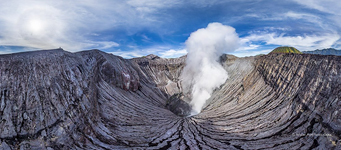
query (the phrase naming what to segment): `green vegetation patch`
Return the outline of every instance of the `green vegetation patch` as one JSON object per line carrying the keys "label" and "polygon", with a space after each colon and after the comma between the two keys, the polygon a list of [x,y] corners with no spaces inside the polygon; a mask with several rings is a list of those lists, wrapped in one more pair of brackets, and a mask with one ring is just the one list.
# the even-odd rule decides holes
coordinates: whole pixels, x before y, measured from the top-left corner
{"label": "green vegetation patch", "polygon": [[279,47],[275,48],[272,52],[271,50],[270,54],[275,53],[289,53],[302,54],[302,52],[301,52],[295,48],[293,47]]}

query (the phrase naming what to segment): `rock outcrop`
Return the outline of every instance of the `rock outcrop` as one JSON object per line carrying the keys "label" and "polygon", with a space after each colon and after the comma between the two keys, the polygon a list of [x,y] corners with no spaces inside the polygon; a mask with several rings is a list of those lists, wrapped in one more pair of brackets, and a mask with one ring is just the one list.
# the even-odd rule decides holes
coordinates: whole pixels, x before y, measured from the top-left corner
{"label": "rock outcrop", "polygon": [[71,53],[61,50],[49,50],[5,55],[0,55],[0,149],[341,149],[341,117],[340,113],[341,103],[341,57],[303,54],[271,54],[263,56],[240,58],[227,55],[222,56],[221,62],[229,74],[229,78],[224,85],[214,91],[201,113],[195,116],[183,117],[177,115],[170,111],[170,105],[175,106],[171,96],[182,91],[179,79],[186,57],[171,59],[166,59],[151,55],[142,58],[126,59],[96,50]]}
{"label": "rock outcrop", "polygon": [[168,109],[175,114],[181,117],[190,117],[192,109],[189,103],[187,103],[191,101],[190,100],[188,96],[187,98],[183,93],[179,93],[172,95],[167,101],[166,108]]}

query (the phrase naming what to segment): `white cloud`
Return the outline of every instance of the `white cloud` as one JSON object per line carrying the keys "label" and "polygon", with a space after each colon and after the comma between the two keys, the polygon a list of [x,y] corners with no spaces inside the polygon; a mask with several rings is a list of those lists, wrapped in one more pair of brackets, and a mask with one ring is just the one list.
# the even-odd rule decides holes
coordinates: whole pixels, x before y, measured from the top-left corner
{"label": "white cloud", "polygon": [[[294,24],[298,21],[307,27],[295,26],[289,28],[283,23],[284,28],[280,25],[275,24],[275,27],[265,27],[260,31],[250,31],[248,36],[241,38],[242,45],[237,51],[244,56],[242,53],[242,50],[247,55],[254,52],[249,50],[257,50],[262,51],[263,47],[263,44],[267,45],[280,46],[293,46],[303,51],[307,50],[324,49],[322,48],[336,47],[334,48],[340,47],[338,43],[340,43],[340,33],[341,21],[340,14],[335,12],[334,10],[340,10],[341,6],[336,3],[332,4],[329,0],[326,4],[321,4],[325,1],[309,0],[309,2],[305,1],[296,1],[310,8],[316,9],[325,12],[332,13],[327,16],[322,16],[314,11],[299,11],[301,12],[291,11],[269,15],[255,14],[251,16],[262,20],[269,21],[290,21]],[[288,31],[297,32],[293,35],[286,34],[287,30]],[[313,29],[315,33],[309,32],[309,29]],[[299,31],[301,28],[306,30],[303,32]],[[326,10],[330,7],[333,10]],[[334,26],[336,23],[339,27]],[[337,6],[329,6],[331,5],[339,5]],[[289,24],[289,26],[293,24]]]}
{"label": "white cloud", "polygon": [[[55,1],[33,0],[15,0],[13,1],[1,1],[0,14],[0,26],[1,30],[0,35],[0,45],[11,46],[16,46],[33,47],[43,49],[48,49],[62,47],[67,50],[72,51],[77,51],[85,49],[91,49],[95,48],[100,49],[106,49],[118,46],[118,44],[111,39],[108,42],[105,37],[96,36],[96,40],[90,39],[91,35],[98,35],[98,32],[119,28],[123,30],[129,28],[129,32],[133,33],[141,28],[154,24],[150,21],[146,21],[142,14],[130,5],[124,2],[118,1],[105,0],[100,2],[95,0],[91,0],[83,1],[79,0],[71,1],[63,0]],[[130,27],[134,25],[134,29]]]}
{"label": "white cloud", "polygon": [[[325,24],[325,22],[322,18],[317,15],[312,14],[308,13],[304,13],[291,11],[288,11],[284,13],[277,13],[270,15],[255,15],[252,17],[258,18],[265,21],[282,21],[295,20],[299,20],[311,23],[313,23],[309,25],[317,25],[323,29],[326,30],[331,30],[328,24]],[[288,28],[275,27],[279,29],[279,30],[282,29],[287,30]],[[295,23],[294,21],[293,23]]]}
{"label": "white cloud", "polygon": [[178,50],[170,49],[170,50],[159,52],[160,56],[160,57],[167,58],[177,58],[187,54],[187,53],[186,49],[182,49]]}
{"label": "white cloud", "polygon": [[182,1],[178,0],[162,0],[164,1],[156,0],[128,0],[127,3],[128,4],[134,7],[140,8],[140,10],[145,10],[149,12],[151,12],[151,9],[165,8],[169,7],[173,7],[174,5],[178,5],[182,3]]}
{"label": "white cloud", "polygon": [[240,38],[239,43],[240,47],[234,51],[238,51],[236,52],[240,51],[243,51],[254,50],[260,47],[262,45],[253,44],[251,40],[247,38]]}
{"label": "white cloud", "polygon": [[305,1],[299,0],[293,0],[296,2],[307,7],[315,9],[320,11],[325,12],[336,15],[340,15],[341,5],[341,1],[337,0],[303,0]]}
{"label": "white cloud", "polygon": [[87,47],[101,49],[106,49],[114,47],[118,47],[119,45],[119,44],[115,42],[105,41],[104,42],[102,41],[96,42],[98,41],[88,41],[84,47]]}
{"label": "white cloud", "polygon": [[257,45],[248,43],[245,43],[235,51],[243,51],[254,50],[258,49],[261,45]]}
{"label": "white cloud", "polygon": [[135,46],[127,46],[134,49],[130,50],[121,51],[123,50],[117,50],[109,52],[107,53],[112,53],[112,54],[120,56],[124,58],[130,58],[146,56],[150,54],[158,55],[159,56],[163,58],[175,58],[180,57],[187,54],[187,51],[184,49],[176,49],[170,46],[156,46],[144,48],[139,48]]}
{"label": "white cloud", "polygon": [[260,18],[263,20],[279,20],[296,19],[304,19],[310,21],[319,19],[321,18],[315,15],[306,13],[301,13],[292,11],[288,11],[288,12],[276,14],[274,14],[270,16],[254,16]]}
{"label": "white cloud", "polygon": [[[309,8],[314,9],[328,14],[330,15],[325,15],[322,17],[326,20],[322,23],[325,25],[334,25],[337,26],[338,29],[337,29],[339,32],[341,25],[341,12],[340,14],[341,6],[341,1],[337,0],[303,0],[305,1],[299,0],[293,0],[297,3]],[[327,24],[325,22],[328,22]]]}
{"label": "white cloud", "polygon": [[302,13],[298,13],[291,11],[290,11],[286,13],[285,14],[284,16],[289,18],[296,19],[311,18],[320,18],[318,17],[310,14]]}
{"label": "white cloud", "polygon": [[[102,36],[113,31],[126,32],[128,36],[143,30],[147,30],[164,38],[169,34],[174,33],[182,34],[183,29],[185,21],[179,20],[179,16],[174,16],[170,11],[178,10],[189,16],[180,16],[181,19],[196,16],[184,11],[189,7],[193,8],[205,8],[201,10],[209,11],[219,6],[226,5],[226,13],[233,12],[234,10],[229,11],[231,2],[215,0],[208,1],[202,0],[192,0],[188,1],[174,0],[129,0],[125,1],[115,0],[76,0],[72,1],[66,0],[51,1],[41,0],[2,0],[0,10],[0,45],[7,46],[17,46],[30,47],[42,49],[48,49],[61,47],[69,51],[76,51],[95,48],[107,51],[119,46],[119,42],[132,44],[128,39],[116,39],[116,34]],[[326,1],[316,0],[301,1],[296,0],[299,4],[330,14],[325,17],[314,11],[306,11],[299,9],[292,9],[277,11],[280,13],[272,13],[265,12],[275,8],[267,8],[262,11],[257,11],[263,2],[258,2],[250,9],[242,10],[231,18],[223,12],[218,14],[217,18],[220,18],[222,21],[236,23],[251,19],[267,22],[282,20],[304,21],[307,25],[307,28],[317,29],[316,26],[321,26],[321,32],[315,35],[307,35],[295,36],[273,35],[273,39],[284,40],[282,43],[292,43],[308,47],[307,44],[312,43],[312,47],[331,46],[338,37],[341,25],[340,16],[341,2],[330,0]],[[138,56],[153,53],[166,57],[174,57],[178,54],[184,54],[178,46],[160,46],[161,41],[158,45],[150,48],[140,49],[137,47],[130,47],[134,53],[128,56]],[[246,51],[256,49],[261,49],[261,44],[250,41],[237,50],[240,51]],[[282,26],[277,24],[272,27],[264,27],[271,32],[284,32],[292,29],[284,25]],[[153,37],[148,37],[142,34],[142,41],[153,45]],[[274,43],[278,43],[271,40],[271,36],[263,34],[264,37],[262,41],[267,41],[267,44]],[[247,2],[234,1],[232,2],[241,6]],[[263,25],[255,25],[257,29],[263,28]],[[303,44],[295,43],[296,40],[303,42]]]}
{"label": "white cloud", "polygon": [[269,31],[289,31],[292,29],[281,27],[264,27],[264,30]]}
{"label": "white cloud", "polygon": [[252,50],[240,51],[236,51],[230,54],[237,56],[238,57],[242,57],[253,56],[261,54],[267,54],[273,50],[274,49],[268,49],[264,50]]}
{"label": "white cloud", "polygon": [[127,51],[118,50],[111,52],[107,52],[112,54],[115,55],[120,56],[124,58],[128,59],[132,58],[145,56],[143,52],[144,51]]}
{"label": "white cloud", "polygon": [[303,51],[308,50],[312,50],[331,47],[340,39],[340,35],[337,33],[326,33],[322,35],[314,35],[294,36],[286,36],[285,34],[269,33],[266,33],[262,34],[253,34],[242,39],[247,42],[244,43],[248,43],[251,45],[250,43],[257,42],[265,42],[267,46],[268,45],[269,45],[292,46],[297,48],[298,49]]}
{"label": "white cloud", "polygon": [[186,6],[190,5],[198,7],[209,7],[213,5],[218,5],[222,3],[226,3],[226,2],[219,0],[209,0],[211,1],[203,0],[189,0],[185,1],[179,0],[161,0],[163,1],[157,0],[128,0],[127,3],[128,4],[132,6],[137,8],[138,10],[146,12],[153,12],[159,9],[163,9],[168,8],[180,6]]}

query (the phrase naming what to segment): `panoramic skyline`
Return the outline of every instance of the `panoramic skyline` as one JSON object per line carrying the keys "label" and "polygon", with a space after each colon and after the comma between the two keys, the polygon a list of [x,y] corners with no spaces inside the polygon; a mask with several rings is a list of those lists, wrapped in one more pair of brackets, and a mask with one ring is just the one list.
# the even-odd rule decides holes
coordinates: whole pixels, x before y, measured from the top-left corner
{"label": "panoramic skyline", "polygon": [[144,56],[150,54],[154,54],[163,57],[178,57],[186,54],[185,43],[191,33],[206,27],[209,23],[216,22],[233,27],[240,38],[239,47],[236,51],[228,53],[241,57],[262,54],[266,54],[278,46],[292,46],[301,51],[320,49],[332,47],[337,49],[341,49],[341,16],[338,12],[341,8],[341,2],[334,0],[323,1],[315,0],[300,1],[296,0],[280,1],[260,0],[256,1],[246,0],[231,1],[207,0],[192,0],[188,1],[172,0],[130,0],[126,1],[110,0],[97,1],[93,0],[79,1],[69,1],[15,0],[13,1],[2,1],[0,20],[0,54],[62,47],[64,50],[73,52],[92,49],[97,49],[127,58]]}

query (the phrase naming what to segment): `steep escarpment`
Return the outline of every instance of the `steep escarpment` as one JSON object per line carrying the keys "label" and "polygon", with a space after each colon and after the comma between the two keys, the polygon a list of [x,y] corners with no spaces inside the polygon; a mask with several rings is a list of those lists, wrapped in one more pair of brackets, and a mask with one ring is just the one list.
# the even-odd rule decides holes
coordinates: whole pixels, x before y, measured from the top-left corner
{"label": "steep escarpment", "polygon": [[151,55],[145,57],[128,60],[96,50],[71,53],[60,50],[52,50],[6,55],[0,55],[0,128],[0,147],[6,149],[37,149],[41,148],[56,149],[189,149],[340,149],[340,112],[341,104],[341,58],[337,56],[326,56],[303,54],[271,54],[257,57],[239,58],[228,55],[221,56],[221,63],[229,74],[229,79],[220,88],[215,90],[199,115],[188,117],[180,117],[171,112],[169,106],[172,95],[182,92],[179,79],[186,57],[174,59],[166,59]]}
{"label": "steep escarpment", "polygon": [[131,59],[135,63],[140,67],[136,68],[142,73],[140,74],[150,81],[153,81],[159,89],[160,89],[168,96],[178,93],[182,91],[179,78],[181,72],[185,64],[184,64],[186,57],[187,56],[183,56],[179,58],[165,59],[152,54],[145,57]]}
{"label": "steep escarpment", "polygon": [[[292,143],[297,143],[297,147],[305,149],[310,145],[309,150],[310,148],[323,149],[331,149],[337,146],[340,147],[340,116],[338,113],[340,106],[341,77],[340,72],[341,67],[340,64],[341,58],[336,56],[298,55],[291,54],[281,55],[272,55],[264,56],[257,60],[258,65],[257,70],[263,77],[264,81],[274,89],[276,94],[277,100],[282,98],[282,102],[290,102],[289,106],[292,108],[292,120],[286,122],[288,126],[276,134],[283,136],[290,134],[296,136],[296,141],[291,139]],[[288,111],[284,114],[287,115]]]}
{"label": "steep escarpment", "polygon": [[68,144],[69,139],[72,138],[68,132],[80,124],[84,123],[85,116],[91,112],[94,102],[92,101],[93,91],[90,87],[93,87],[93,82],[89,82],[88,77],[83,73],[90,72],[79,57],[75,57],[75,55],[61,50],[53,50],[51,51],[42,51],[27,53],[21,53],[13,55],[4,55],[0,56],[1,76],[0,88],[1,106],[0,112],[1,116],[1,120],[0,124],[1,128],[0,136],[2,144],[0,145],[5,149],[14,148],[32,148],[43,147],[45,139],[54,139],[48,141],[49,144],[58,143]]}
{"label": "steep escarpment", "polygon": [[[62,149],[76,148],[113,149],[132,146],[148,146],[151,137],[163,133],[157,130],[165,130],[161,127],[177,116],[165,108],[168,99],[162,88],[158,88],[156,81],[143,73],[137,63],[96,50],[74,53],[70,53],[59,49],[57,50],[41,51],[0,56],[1,72],[1,93],[0,97],[1,101],[1,130],[0,134],[1,142],[1,147],[6,149],[29,148],[35,149],[45,147],[45,148]],[[164,116],[171,118],[166,120]]]}

